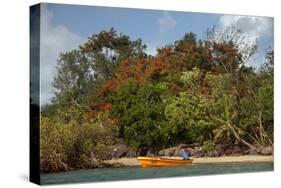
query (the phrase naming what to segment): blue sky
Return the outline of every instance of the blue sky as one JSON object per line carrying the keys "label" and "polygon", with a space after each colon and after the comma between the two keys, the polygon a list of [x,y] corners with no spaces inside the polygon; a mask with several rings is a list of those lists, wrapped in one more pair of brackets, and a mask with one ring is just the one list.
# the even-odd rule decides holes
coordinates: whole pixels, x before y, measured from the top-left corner
{"label": "blue sky", "polygon": [[85,42],[89,36],[114,27],[117,31],[127,35],[134,40],[141,38],[147,46],[147,53],[156,54],[156,48],[169,44],[181,38],[186,32],[194,32],[200,38],[205,38],[206,30],[214,25],[220,25],[226,27],[232,24],[236,24],[245,34],[252,43],[256,38],[259,46],[258,54],[249,62],[249,65],[258,67],[263,62],[263,58],[266,50],[269,46],[273,47],[273,19],[270,18],[258,17],[212,14],[183,12],[173,11],[151,10],[104,7],[55,4],[47,4],[43,3],[41,7],[41,52],[40,56],[41,70],[41,103],[44,104],[48,103],[53,95],[52,81],[56,73],[56,61],[60,53],[76,48],[81,44]]}
{"label": "blue sky", "polygon": [[59,25],[63,25],[73,32],[85,38],[94,33],[97,33],[103,30],[113,27],[119,32],[126,34],[133,39],[141,38],[145,43],[164,44],[170,43],[182,37],[187,32],[191,31],[195,33],[200,37],[202,37],[207,28],[214,24],[218,24],[219,22],[220,15],[210,14],[191,13],[181,12],[171,12],[156,10],[132,9],[104,7],[61,5],[51,4],[47,7],[52,11],[54,16],[53,23],[55,26]]}

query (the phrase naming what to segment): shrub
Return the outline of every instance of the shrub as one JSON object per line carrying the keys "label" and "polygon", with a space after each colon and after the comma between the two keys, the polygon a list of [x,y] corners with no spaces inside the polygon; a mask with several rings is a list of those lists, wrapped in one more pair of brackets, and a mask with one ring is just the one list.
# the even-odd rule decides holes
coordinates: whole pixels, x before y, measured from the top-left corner
{"label": "shrub", "polygon": [[209,141],[205,141],[202,146],[203,151],[208,152],[216,150],[215,149],[215,144],[213,142]]}

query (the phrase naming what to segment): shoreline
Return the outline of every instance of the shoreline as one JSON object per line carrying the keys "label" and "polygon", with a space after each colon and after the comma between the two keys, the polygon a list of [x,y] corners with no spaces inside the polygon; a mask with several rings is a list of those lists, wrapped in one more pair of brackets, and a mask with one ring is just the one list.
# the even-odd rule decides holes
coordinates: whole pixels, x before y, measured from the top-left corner
{"label": "shoreline", "polygon": [[[274,156],[272,155],[267,156],[257,155],[244,155],[242,156],[232,156],[212,157],[191,158],[193,157],[190,158],[193,159],[193,164],[197,164],[216,163],[225,163],[234,162],[232,163],[238,162],[236,163],[243,162],[273,162],[274,160]],[[140,165],[139,162],[136,157],[132,158],[123,158],[107,160],[103,161],[106,165],[107,164],[115,166],[138,166]],[[166,157],[164,158],[177,159],[181,159],[181,157]]]}
{"label": "shoreline", "polygon": [[[196,158],[190,157],[190,159],[193,159],[193,164],[209,164],[230,163],[247,163],[270,162],[274,162],[274,155],[262,156],[264,155],[243,155],[241,156],[232,156],[212,157],[204,157]],[[129,158],[125,157],[123,158],[122,158],[107,160],[102,161],[106,166],[100,168],[112,168],[125,167],[129,167],[140,166],[140,164],[136,157]],[[76,170],[82,170],[80,169],[67,169],[69,170],[54,172],[39,172],[42,174],[48,174],[73,171]],[[164,158],[175,159],[183,159],[180,157],[170,157],[160,156]],[[93,168],[89,168],[87,169],[91,169]]]}

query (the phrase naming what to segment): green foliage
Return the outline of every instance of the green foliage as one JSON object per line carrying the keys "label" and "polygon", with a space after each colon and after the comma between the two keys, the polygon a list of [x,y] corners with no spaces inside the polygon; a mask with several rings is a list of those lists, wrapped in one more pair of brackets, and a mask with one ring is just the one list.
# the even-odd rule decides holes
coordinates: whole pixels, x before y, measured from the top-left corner
{"label": "green foliage", "polygon": [[274,115],[273,106],[274,106],[273,99],[273,90],[274,92],[273,83],[273,75],[271,71],[267,71],[260,74],[261,77],[247,78],[251,81],[246,83],[247,89],[248,87],[248,92],[246,96],[241,100],[241,124],[247,132],[253,133],[249,140],[260,146],[268,145],[272,144],[273,136],[273,113]]}
{"label": "green foliage", "polygon": [[165,111],[165,115],[169,122],[169,129],[172,136],[172,140],[176,141],[176,143],[188,143],[201,142],[205,140],[203,139],[210,138],[210,133],[212,129],[212,123],[208,116],[208,101],[204,97],[199,95],[195,95],[189,92],[182,92],[179,97],[175,97],[171,99],[170,103],[166,105]]}
{"label": "green foliage", "polygon": [[211,141],[204,141],[203,145],[202,146],[202,150],[206,152],[214,151],[215,149],[215,144]]}
{"label": "green foliage", "polygon": [[198,68],[194,68],[190,71],[186,72],[185,71],[181,77],[182,82],[186,88],[186,90],[178,95],[170,98],[169,102],[165,108],[165,115],[169,122],[169,127],[172,138],[176,143],[185,143],[202,142],[206,139],[211,137],[212,123],[208,115],[209,102],[207,97],[197,92],[200,87],[201,72]]}
{"label": "green foliage", "polygon": [[237,115],[233,106],[234,102],[234,97],[231,95],[224,95],[218,104],[223,105],[220,107],[223,111],[221,115],[216,114],[211,116],[213,117],[212,118],[216,124],[217,125],[215,129],[213,130],[214,134],[214,141],[216,141],[219,139],[226,140],[224,141],[229,141],[230,138],[234,136],[236,140],[240,140],[240,135],[243,134],[243,133],[240,128],[237,127],[234,123],[235,119]]}
{"label": "green foliage", "polygon": [[87,58],[81,51],[77,50],[72,50],[74,51],[66,52],[60,55],[57,66],[57,73],[55,78],[53,82],[53,86],[55,90],[55,96],[53,99],[53,103],[59,107],[76,106],[76,108],[80,108],[85,110],[85,105],[95,98],[93,93],[98,85],[98,82],[95,80],[92,67]]}
{"label": "green foliage", "polygon": [[194,88],[195,87],[200,87],[200,82],[202,74],[198,68],[196,67],[194,67],[191,71],[183,72],[181,77],[180,79],[184,84],[189,85],[189,86]]}
{"label": "green foliage", "polygon": [[78,125],[74,118],[69,121],[65,121],[68,117],[68,112],[65,113],[65,118],[60,117],[63,115],[52,117],[54,118],[41,116],[40,133],[40,156],[41,162],[46,161],[55,163],[62,162],[66,164],[71,168],[82,168],[91,166],[90,162],[93,156],[99,159],[106,159],[109,154],[108,148],[101,146],[108,146],[114,144],[115,141],[114,136],[116,131],[114,127],[105,125],[101,125],[101,122],[90,123],[85,121],[80,120],[80,124]]}
{"label": "green foliage", "polygon": [[137,148],[144,145],[149,146],[154,146],[156,147],[166,142],[165,137],[165,130],[167,126],[167,122],[164,115],[164,110],[167,96],[169,96],[168,86],[164,83],[158,83],[154,84],[147,82],[142,83],[138,85],[133,83],[129,83],[121,86],[111,98],[110,101],[112,103],[113,107],[111,112],[112,116],[116,116],[120,117],[119,129],[120,137],[124,137],[125,140],[131,145]]}

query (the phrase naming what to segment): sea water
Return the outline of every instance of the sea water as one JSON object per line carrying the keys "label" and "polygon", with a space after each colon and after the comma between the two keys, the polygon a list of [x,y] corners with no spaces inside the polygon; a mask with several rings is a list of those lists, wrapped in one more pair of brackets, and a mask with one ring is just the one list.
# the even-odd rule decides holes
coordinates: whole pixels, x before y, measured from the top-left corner
{"label": "sea water", "polygon": [[273,171],[273,162],[259,162],[257,163],[235,163],[203,164],[193,164],[184,166],[172,167],[145,168],[137,166],[133,167],[103,168],[97,169],[77,170],[57,173],[41,174],[41,184],[51,184],[72,183],[95,182],[111,181],[124,180],[128,180],[154,178],[177,177],[189,176],[210,175],[220,174],[241,173],[257,172],[268,171]]}

